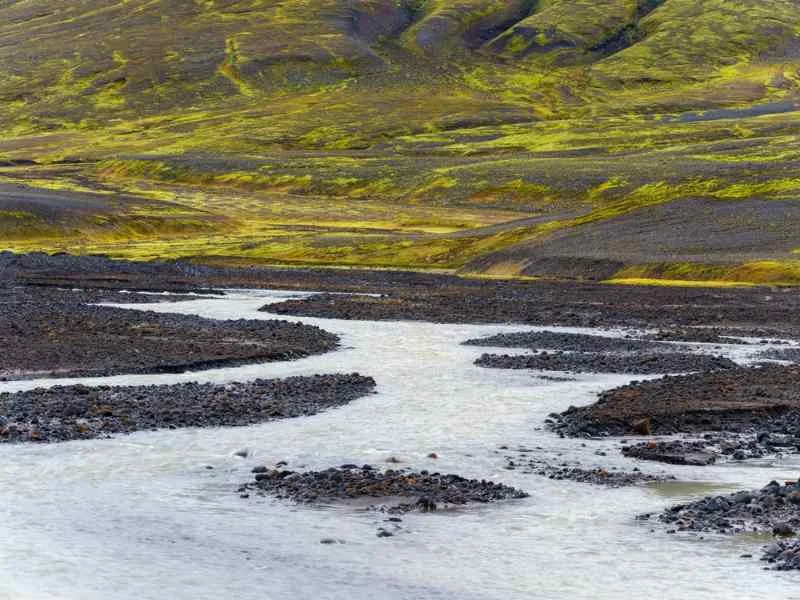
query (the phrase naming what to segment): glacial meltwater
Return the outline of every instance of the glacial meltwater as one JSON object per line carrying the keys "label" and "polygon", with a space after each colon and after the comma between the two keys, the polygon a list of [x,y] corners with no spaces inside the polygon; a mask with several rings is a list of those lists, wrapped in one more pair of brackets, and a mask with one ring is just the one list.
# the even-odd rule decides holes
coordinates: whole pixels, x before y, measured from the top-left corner
{"label": "glacial meltwater", "polygon": [[[636,521],[636,515],[719,490],[756,489],[771,480],[796,479],[800,471],[798,457],[696,467],[638,463],[620,456],[618,440],[588,441],[559,438],[542,427],[547,414],[594,401],[597,392],[643,377],[579,374],[570,381],[546,381],[533,372],[478,368],[472,362],[488,349],[461,345],[463,340],[504,332],[537,329],[523,326],[444,325],[415,322],[368,322],[301,318],[342,336],[341,350],[301,360],[179,374],[5,382],[0,392],[80,382],[89,385],[152,384],[195,380],[220,382],[323,373],[359,372],[377,379],[377,393],[318,415],[241,428],[167,430],[60,444],[0,446],[0,598],[15,600],[382,599],[457,599],[740,598],[800,598],[800,574],[767,572],[757,558],[765,539],[669,534],[656,522]],[[527,499],[425,513],[408,513],[393,538],[375,536],[387,515],[354,506],[308,507],[260,497],[240,498],[236,487],[251,480],[251,468],[283,461],[292,469],[322,469],[347,463],[434,470],[506,483],[531,493]],[[610,489],[506,470],[502,446],[533,448],[532,456],[552,460],[674,474],[681,482],[620,489]],[[276,319],[256,309],[298,293],[235,290],[222,298],[131,306],[127,308],[191,313],[213,318]],[[764,347],[731,345],[717,351],[741,361]],[[323,538],[343,542],[322,545]],[[403,463],[387,464],[389,456]]]}

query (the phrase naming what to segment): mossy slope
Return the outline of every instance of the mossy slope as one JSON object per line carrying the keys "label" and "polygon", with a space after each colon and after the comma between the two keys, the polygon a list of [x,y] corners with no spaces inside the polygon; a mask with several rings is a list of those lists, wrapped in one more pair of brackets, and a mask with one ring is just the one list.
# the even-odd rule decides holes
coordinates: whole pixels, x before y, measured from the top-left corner
{"label": "mossy slope", "polygon": [[[33,188],[67,186],[73,194],[101,191],[109,201],[103,208],[46,214],[8,199],[0,201],[0,227],[8,248],[62,249],[137,257],[178,256],[212,260],[446,268],[502,275],[604,276],[620,267],[623,276],[763,277],[765,261],[777,261],[781,276],[794,280],[794,244],[786,226],[800,190],[800,94],[800,6],[789,0],[289,0],[80,0],[0,1],[0,125],[0,159],[34,159],[44,167],[9,166],[0,177]],[[782,232],[745,247],[734,246],[754,220],[731,218],[728,237],[714,248],[700,246],[669,256],[657,244],[625,253],[630,231],[649,222],[654,208],[687,200],[726,202],[735,207],[777,201],[767,212]],[[600,242],[580,249],[564,267],[565,240],[583,233]],[[711,215],[671,210],[675,230]],[[63,159],[85,161],[66,170],[54,164]],[[129,202],[111,202],[121,192]]]}

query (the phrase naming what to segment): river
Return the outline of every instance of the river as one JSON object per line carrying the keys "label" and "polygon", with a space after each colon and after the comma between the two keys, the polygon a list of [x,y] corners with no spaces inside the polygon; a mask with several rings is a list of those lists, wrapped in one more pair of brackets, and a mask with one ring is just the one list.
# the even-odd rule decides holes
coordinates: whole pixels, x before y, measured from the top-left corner
{"label": "river", "polygon": [[[643,377],[591,374],[574,376],[575,381],[547,381],[528,371],[485,370],[471,364],[486,348],[459,345],[468,338],[537,327],[446,325],[417,322],[372,322],[301,318],[342,336],[342,350],[291,362],[223,368],[196,373],[7,382],[0,384],[0,392],[79,382],[91,385],[172,383],[192,380],[220,382],[297,375],[356,371],[376,378],[378,393],[315,416],[240,428],[168,430],[63,444],[0,446],[0,597],[11,600],[348,599],[619,599],[800,598],[800,574],[765,572],[757,558],[762,540],[669,535],[656,524],[636,520],[634,516],[715,490],[761,487],[772,479],[797,478],[800,458],[728,464],[702,468],[636,463],[619,455],[617,440],[590,442],[558,438],[541,427],[548,413],[592,402],[597,392]],[[325,468],[346,463],[385,465],[391,455],[410,468],[436,470],[506,483],[530,492],[530,498],[485,506],[403,516],[402,529],[389,539],[375,536],[385,516],[353,507],[300,507],[266,498],[238,498],[236,486],[250,480],[252,466],[286,460],[291,468]],[[683,482],[612,490],[507,470],[500,446],[537,448],[536,455],[585,463],[673,473]],[[221,298],[127,306],[132,309],[188,313],[214,318],[275,318],[256,309],[298,293],[240,290]],[[728,346],[724,353],[742,361],[760,347]],[[327,537],[344,543],[320,544]],[[235,454],[246,448],[247,459]]]}

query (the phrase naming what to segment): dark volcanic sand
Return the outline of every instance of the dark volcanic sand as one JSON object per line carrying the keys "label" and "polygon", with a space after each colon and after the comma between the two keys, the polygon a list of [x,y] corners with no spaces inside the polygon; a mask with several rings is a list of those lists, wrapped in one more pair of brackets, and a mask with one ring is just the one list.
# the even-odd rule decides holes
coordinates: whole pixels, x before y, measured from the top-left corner
{"label": "dark volcanic sand", "polygon": [[288,360],[331,351],[338,346],[338,337],[313,326],[281,321],[236,320],[220,321],[185,315],[135,311],[83,304],[92,293],[76,293],[49,288],[0,286],[0,379],[73,376],[93,376],[133,373],[179,372],[246,363]]}
{"label": "dark volcanic sand", "polygon": [[314,414],[327,409],[343,405],[374,390],[375,383],[372,378],[351,374],[347,375],[323,375],[272,380],[259,380],[248,383],[210,384],[191,383],[153,386],[107,387],[64,386],[14,393],[0,393],[0,442],[52,442],[103,437],[113,434],[166,428],[242,426],[280,419]]}
{"label": "dark volcanic sand", "polygon": [[483,367],[511,369],[526,369],[552,371],[601,373],[653,374],[674,373],[696,371],[708,371],[735,368],[737,363],[723,357],[685,353],[626,353],[560,352],[552,353],[544,352],[539,354],[510,356],[504,355],[484,354],[475,361],[476,365]]}
{"label": "dark volcanic sand", "polygon": [[323,504],[365,498],[379,500],[391,512],[406,512],[412,510],[434,510],[440,505],[463,505],[469,503],[485,503],[514,498],[526,498],[527,494],[517,489],[489,481],[470,480],[456,475],[398,470],[378,471],[369,466],[345,465],[341,467],[313,472],[299,472],[261,467],[254,468],[255,481],[239,488],[240,494],[247,495],[250,491],[307,504]]}
{"label": "dark volcanic sand", "polygon": [[554,415],[556,421],[550,424],[554,430],[567,436],[601,436],[612,435],[697,433],[715,431],[787,434],[797,431],[800,423],[800,366],[765,365],[757,368],[739,367],[724,371],[665,377],[660,379],[634,383],[602,393],[595,404],[580,408],[572,407],[560,415]]}

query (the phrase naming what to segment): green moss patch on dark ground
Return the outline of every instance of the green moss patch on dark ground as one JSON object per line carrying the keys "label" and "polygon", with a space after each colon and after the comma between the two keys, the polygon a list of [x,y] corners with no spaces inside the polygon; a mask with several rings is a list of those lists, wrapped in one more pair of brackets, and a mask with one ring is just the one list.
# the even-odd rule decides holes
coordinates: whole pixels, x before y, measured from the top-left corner
{"label": "green moss patch on dark ground", "polygon": [[[604,280],[638,267],[640,277],[800,283],[800,264],[793,253],[794,203],[800,193],[798,127],[800,99],[800,9],[787,0],[719,0],[495,2],[488,1],[292,0],[278,4],[243,0],[208,2],[90,0],[68,6],[54,0],[34,0],[0,5],[0,61],[6,75],[0,85],[0,176],[33,188],[0,198],[2,249],[106,253],[127,258],[201,258],[219,263],[333,265],[452,269],[496,276],[543,275]],[[307,206],[305,215],[320,228],[298,232],[291,200],[298,197],[328,208],[324,218]],[[247,208],[235,193],[257,194]],[[750,261],[777,262],[752,268]]]}
{"label": "green moss patch on dark ground", "polygon": [[661,205],[648,207],[614,218],[560,230],[534,242],[525,242],[476,259],[466,267],[479,272],[497,263],[512,262],[521,264],[520,273],[526,275],[576,276],[582,273],[599,278],[608,278],[628,264],[656,262],[690,263],[739,262],[776,258],[791,260],[797,257],[793,252],[798,243],[798,221],[800,217],[800,204],[795,200],[752,200],[724,201],[686,198]]}

